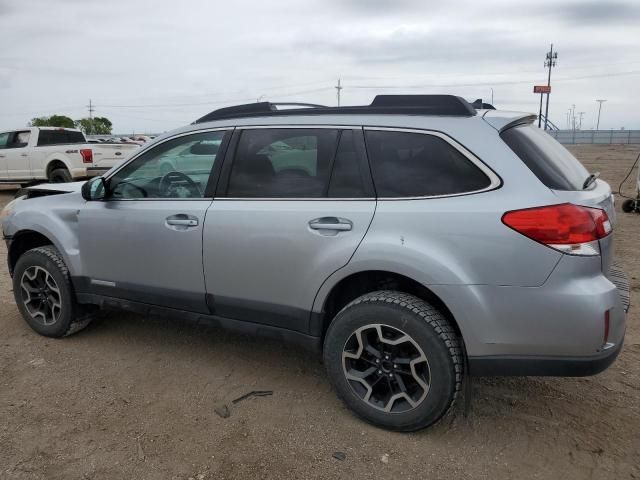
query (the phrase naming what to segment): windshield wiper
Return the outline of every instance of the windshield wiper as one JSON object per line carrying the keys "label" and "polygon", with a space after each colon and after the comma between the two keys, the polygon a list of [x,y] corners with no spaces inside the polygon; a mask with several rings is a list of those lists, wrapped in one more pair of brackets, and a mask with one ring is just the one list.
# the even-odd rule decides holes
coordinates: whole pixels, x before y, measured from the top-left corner
{"label": "windshield wiper", "polygon": [[600,175],[600,172],[596,172],[594,173],[589,175],[585,181],[584,181],[582,189],[585,190],[591,186]]}

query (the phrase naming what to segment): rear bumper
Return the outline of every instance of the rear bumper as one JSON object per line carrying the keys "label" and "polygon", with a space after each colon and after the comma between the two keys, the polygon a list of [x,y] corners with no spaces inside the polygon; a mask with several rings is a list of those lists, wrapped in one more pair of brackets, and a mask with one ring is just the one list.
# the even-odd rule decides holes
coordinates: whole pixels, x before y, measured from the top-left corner
{"label": "rear bumper", "polygon": [[510,356],[474,357],[469,357],[469,371],[471,376],[552,376],[575,377],[595,375],[607,369],[616,359],[622,348],[623,339],[617,345],[594,356],[586,357],[514,357]]}
{"label": "rear bumper", "polygon": [[101,167],[87,167],[86,170],[86,176],[90,178],[103,175],[111,168]]}

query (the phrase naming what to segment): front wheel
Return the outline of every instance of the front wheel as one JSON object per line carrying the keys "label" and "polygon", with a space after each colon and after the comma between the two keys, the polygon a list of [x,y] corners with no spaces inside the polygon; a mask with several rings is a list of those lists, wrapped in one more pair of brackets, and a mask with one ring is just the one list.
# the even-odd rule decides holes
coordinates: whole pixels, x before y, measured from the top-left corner
{"label": "front wheel", "polygon": [[32,249],[24,253],[18,260],[15,267],[13,277],[13,287],[15,300],[19,310],[25,320],[33,330],[44,336],[57,338],[71,335],[88,325],[90,318],[76,302],[73,293],[69,272],[58,250],[52,246],[45,246]]}
{"label": "front wheel", "polygon": [[339,396],[349,408],[366,421],[390,430],[401,431],[414,431],[431,425],[439,420],[452,406],[460,390],[463,371],[463,357],[459,342],[454,330],[442,313],[428,303],[412,295],[395,291],[378,291],[361,296],[346,306],[333,320],[326,335],[324,346],[324,359],[329,378]]}

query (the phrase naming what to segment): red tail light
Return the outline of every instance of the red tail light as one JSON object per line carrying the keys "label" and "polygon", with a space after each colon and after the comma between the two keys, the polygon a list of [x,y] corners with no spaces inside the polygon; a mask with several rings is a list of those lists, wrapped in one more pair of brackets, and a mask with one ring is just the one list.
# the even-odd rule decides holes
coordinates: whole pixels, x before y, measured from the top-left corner
{"label": "red tail light", "polygon": [[556,205],[512,211],[505,213],[502,218],[503,223],[518,232],[538,242],[567,253],[582,255],[594,255],[600,252],[596,241],[611,233],[612,229],[608,216],[604,210],[569,204]]}
{"label": "red tail light", "polygon": [[93,161],[93,154],[92,149],[80,149],[80,155],[81,153],[83,163],[92,163]]}

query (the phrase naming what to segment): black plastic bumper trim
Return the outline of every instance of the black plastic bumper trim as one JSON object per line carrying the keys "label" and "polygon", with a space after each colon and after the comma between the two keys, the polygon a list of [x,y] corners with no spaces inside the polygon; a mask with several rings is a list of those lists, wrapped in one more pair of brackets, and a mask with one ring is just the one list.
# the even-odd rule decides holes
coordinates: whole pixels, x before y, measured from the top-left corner
{"label": "black plastic bumper trim", "polygon": [[597,355],[586,357],[565,357],[556,356],[552,357],[540,356],[496,356],[468,357],[470,376],[544,376],[577,377],[596,375],[609,367],[616,359],[622,348],[622,340],[618,345]]}

